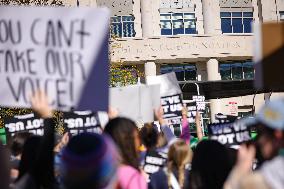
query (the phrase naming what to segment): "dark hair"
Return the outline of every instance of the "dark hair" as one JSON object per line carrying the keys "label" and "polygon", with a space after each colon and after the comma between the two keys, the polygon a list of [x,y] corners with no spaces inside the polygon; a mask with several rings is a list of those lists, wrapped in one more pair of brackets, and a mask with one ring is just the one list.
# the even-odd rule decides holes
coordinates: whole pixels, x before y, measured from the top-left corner
{"label": "dark hair", "polygon": [[9,175],[9,161],[8,154],[7,150],[0,140],[0,179],[1,177],[0,188],[3,189],[8,189],[9,187],[10,178]]}
{"label": "dark hair", "polygon": [[19,133],[16,133],[12,138],[12,140],[10,146],[11,151],[12,155],[17,156],[21,154],[22,154],[24,145],[26,140],[30,137],[34,135],[33,134],[28,132],[23,132]]}
{"label": "dark hair", "polygon": [[210,140],[201,141],[197,146],[194,152],[192,163],[192,168],[190,174],[190,181],[191,189],[218,189],[222,188],[225,181],[232,168],[230,158],[227,150],[225,146],[216,141]]}
{"label": "dark hair", "polygon": [[143,144],[146,146],[147,150],[151,149],[156,147],[158,140],[158,131],[154,128],[152,124],[146,123],[148,124],[145,124],[142,128],[139,133]]}
{"label": "dark hair", "polygon": [[113,140],[117,145],[119,149],[122,160],[122,163],[131,166],[136,169],[139,170],[139,154],[136,149],[135,145],[135,141],[134,134],[136,131],[138,135],[138,130],[135,123],[132,120],[125,118],[118,117],[113,119],[108,122],[104,130],[104,133],[107,133]]}
{"label": "dark hair", "polygon": [[[41,142],[42,137],[38,136],[31,136],[31,137],[27,139],[24,145],[21,160],[19,166],[19,175],[17,179],[18,180],[27,173],[29,173],[32,175],[36,174],[35,173],[34,171],[35,171],[36,162],[39,149]],[[44,163],[43,161],[42,163]]]}

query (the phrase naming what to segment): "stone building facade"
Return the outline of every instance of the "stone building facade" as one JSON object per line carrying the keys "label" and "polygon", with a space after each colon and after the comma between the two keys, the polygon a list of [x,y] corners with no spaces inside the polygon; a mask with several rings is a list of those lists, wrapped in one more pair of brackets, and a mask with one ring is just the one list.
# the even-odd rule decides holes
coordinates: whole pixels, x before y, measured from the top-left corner
{"label": "stone building facade", "polygon": [[[252,80],[254,78],[253,55],[254,38],[253,33],[252,23],[267,22],[273,21],[279,22],[284,20],[284,0],[76,0],[66,0],[66,5],[75,6],[105,6],[111,9],[112,13],[111,21],[112,33],[118,37],[115,43],[116,48],[112,48],[113,54],[111,58],[112,62],[122,62],[126,65],[137,65],[146,75],[153,75],[175,71],[179,80],[182,83],[216,81]],[[238,116],[250,114],[254,104],[256,112],[264,102],[264,94],[259,94],[218,99],[207,99],[210,113],[207,119],[214,120],[214,115],[220,112],[225,113],[230,113],[232,104],[237,104]],[[279,93],[272,93],[271,97],[272,99],[283,95]]]}

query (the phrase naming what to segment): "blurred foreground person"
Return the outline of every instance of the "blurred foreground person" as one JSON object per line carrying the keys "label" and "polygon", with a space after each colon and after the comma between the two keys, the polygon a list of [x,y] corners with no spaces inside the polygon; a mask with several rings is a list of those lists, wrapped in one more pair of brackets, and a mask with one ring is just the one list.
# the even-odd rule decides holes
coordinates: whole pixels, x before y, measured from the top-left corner
{"label": "blurred foreground person", "polygon": [[14,189],[37,189],[41,188],[46,189],[56,188],[53,165],[54,159],[53,151],[54,145],[54,133],[55,123],[52,118],[53,112],[48,103],[48,99],[44,92],[38,91],[33,94],[31,101],[32,107],[34,112],[38,113],[39,116],[44,119],[44,136],[40,137],[36,136],[31,137],[25,142],[22,156],[19,167],[19,176],[16,182],[13,186]]}
{"label": "blurred foreground person", "polygon": [[186,144],[186,142],[180,139],[178,139],[170,146],[168,154],[168,160],[166,168],[162,168],[157,172],[151,175],[149,187],[151,189],[163,189],[174,188],[172,189],[188,188],[189,184],[189,180],[187,180],[189,173],[188,164],[190,163],[192,154],[190,147]]}
{"label": "blurred foreground person", "polygon": [[110,138],[106,136],[93,133],[82,133],[72,138],[62,153],[62,170],[61,170],[64,189],[80,189],[78,188],[87,189],[114,189],[117,183],[117,179],[116,174],[118,166],[118,161],[119,157],[114,145]]}
{"label": "blurred foreground person", "polygon": [[146,189],[147,185],[146,180],[142,172],[139,167],[139,154],[140,140],[138,130],[134,122],[126,118],[122,118],[118,117],[113,119],[109,121],[104,130],[104,133],[108,134],[113,140],[118,147],[120,153],[121,159],[121,164],[118,170],[118,189]]}
{"label": "blurred foreground person", "polygon": [[221,189],[226,179],[230,172],[232,167],[230,157],[228,152],[225,146],[216,141],[210,140],[202,140],[197,146],[194,152],[193,156],[192,163],[189,180],[190,184],[190,189]]}
{"label": "blurred foreground person", "polygon": [[[224,189],[247,189],[251,188],[266,189],[284,189],[284,100],[283,99],[271,101],[265,104],[255,118],[256,122],[257,134],[258,134],[255,145],[245,146],[245,145],[240,148],[238,156],[238,161],[225,185]],[[257,159],[262,161],[262,164],[258,170],[252,173],[252,163],[255,158],[255,154]]]}
{"label": "blurred foreground person", "polygon": [[8,153],[1,141],[0,142],[0,188],[3,189],[9,189],[10,178],[9,169],[9,162]]}
{"label": "blurred foreground person", "polygon": [[34,134],[27,132],[22,132],[20,133],[16,133],[11,139],[11,141],[9,145],[10,147],[11,154],[10,158],[11,166],[11,178],[13,182],[18,177],[19,173],[19,166],[22,154],[26,140]]}

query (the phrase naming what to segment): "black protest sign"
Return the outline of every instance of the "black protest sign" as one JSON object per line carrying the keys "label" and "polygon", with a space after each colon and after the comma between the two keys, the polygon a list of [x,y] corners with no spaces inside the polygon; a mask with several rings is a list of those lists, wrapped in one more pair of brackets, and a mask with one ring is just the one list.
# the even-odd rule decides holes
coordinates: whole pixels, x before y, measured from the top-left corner
{"label": "black protest sign", "polygon": [[[0,12],[0,77],[1,89],[0,94],[1,100],[0,105],[7,107],[30,107],[29,95],[39,89],[43,90],[48,96],[50,100],[50,104],[53,108],[68,111],[72,107],[77,107],[85,100],[90,102],[84,107],[96,111],[101,110],[106,110],[108,106],[108,56],[107,52],[108,46],[104,45],[107,41],[109,22],[108,12],[106,9],[80,8],[66,8],[62,7],[58,8],[46,7],[1,7]],[[92,99],[82,98],[82,94],[89,97],[92,96]],[[102,97],[99,101],[96,97]],[[99,102],[94,105],[93,101]]]}
{"label": "black protest sign", "polygon": [[181,111],[183,107],[182,102],[181,94],[178,94],[170,96],[162,97],[161,98],[161,103],[164,113],[164,119],[168,120],[169,122],[169,124],[180,124],[181,122],[181,118],[182,114]]}
{"label": "black protest sign", "polygon": [[205,96],[197,95],[195,96],[193,96],[192,99],[196,104],[196,108],[198,112],[199,111],[201,113],[203,113],[204,112],[206,107],[205,104]]}
{"label": "black protest sign", "polygon": [[159,152],[155,150],[149,150],[151,151],[147,151],[144,159],[144,163],[143,170],[148,174],[152,174],[156,172],[162,167],[165,165],[167,158],[167,154],[162,152]]}
{"label": "black protest sign", "polygon": [[226,115],[219,113],[215,115],[215,122],[218,123],[229,123],[233,122],[237,120],[237,116],[230,115]]}
{"label": "black protest sign", "polygon": [[68,127],[69,132],[73,135],[75,135],[79,133],[86,132],[97,133],[101,134],[102,132],[102,128],[101,128],[98,116],[98,115],[99,114],[88,111],[78,111],[74,112],[66,112],[63,114],[64,120],[64,124],[67,129]]}
{"label": "black protest sign", "polygon": [[210,139],[219,141],[220,143],[225,145],[228,146],[240,145],[242,143],[250,140],[251,139],[250,135],[250,131],[248,127],[245,125],[238,122],[235,122],[231,123],[227,123],[209,124],[208,127],[208,131],[209,137]]}
{"label": "black protest sign", "polygon": [[24,132],[28,132],[32,133],[36,135],[41,135],[41,137],[44,133],[43,127],[44,125],[44,120],[38,117],[35,117],[34,114],[28,114],[24,115],[11,117],[8,117],[4,118],[4,124],[8,134],[14,135],[15,133]]}

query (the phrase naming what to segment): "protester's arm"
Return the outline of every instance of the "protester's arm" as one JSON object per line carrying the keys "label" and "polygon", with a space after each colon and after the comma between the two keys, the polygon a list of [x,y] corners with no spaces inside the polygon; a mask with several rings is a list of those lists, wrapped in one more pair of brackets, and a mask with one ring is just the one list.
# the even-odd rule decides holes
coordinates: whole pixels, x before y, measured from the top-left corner
{"label": "protester's arm", "polygon": [[182,131],[180,137],[181,139],[185,140],[186,143],[190,145],[190,132],[189,123],[187,117],[187,107],[185,107],[187,106],[183,107],[182,112]]}
{"label": "protester's arm", "polygon": [[195,119],[196,127],[197,137],[200,142],[203,138],[203,134],[201,126],[201,117],[199,112],[197,111],[196,110],[196,115]]}
{"label": "protester's arm", "polygon": [[175,135],[174,134],[172,131],[168,126],[166,122],[163,118],[163,109],[161,106],[159,109],[155,111],[156,118],[158,119],[160,126],[162,132],[163,132],[166,139],[169,144],[172,140],[176,139]]}
{"label": "protester's arm", "polygon": [[41,91],[37,91],[33,96],[31,99],[32,107],[35,112],[42,118],[44,119],[44,135],[41,143],[36,162],[35,173],[35,177],[37,178],[37,182],[41,185],[47,187],[53,187],[54,183],[54,156],[53,152],[54,144],[54,137],[55,123],[53,119],[52,118],[53,112],[49,105],[48,104],[48,100],[46,94]]}
{"label": "protester's arm", "polygon": [[252,168],[253,161],[255,156],[255,147],[251,145],[251,146],[248,147],[243,145],[239,148],[237,162],[224,184],[224,189],[238,189],[242,188],[243,182],[247,178],[251,176]]}

